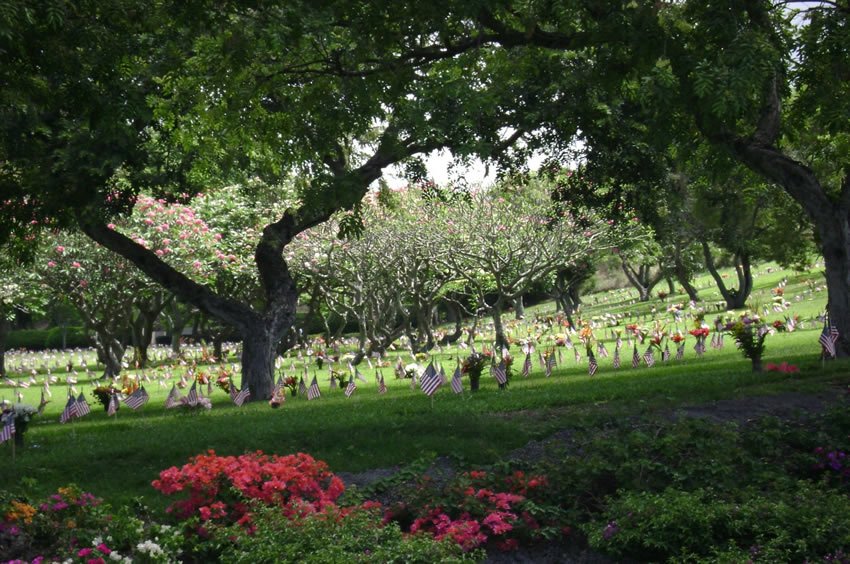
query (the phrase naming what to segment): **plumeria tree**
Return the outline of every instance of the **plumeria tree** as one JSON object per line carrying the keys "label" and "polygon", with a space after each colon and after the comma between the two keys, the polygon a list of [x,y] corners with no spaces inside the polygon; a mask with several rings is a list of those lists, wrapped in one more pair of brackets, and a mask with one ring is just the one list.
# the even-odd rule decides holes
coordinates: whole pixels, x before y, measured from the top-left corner
{"label": "plumeria tree", "polygon": [[[609,223],[590,216],[576,217],[554,206],[538,192],[525,191],[504,195],[497,192],[476,194],[469,201],[445,206],[441,215],[446,224],[444,242],[447,251],[437,259],[458,276],[463,277],[475,291],[480,310],[493,318],[497,346],[507,346],[502,316],[505,307],[530,289],[532,285],[552,273],[599,251],[610,248],[616,244],[614,229]],[[492,281],[494,291],[483,281],[488,278]]]}
{"label": "plumeria tree", "polygon": [[0,255],[0,268],[4,274],[0,285],[0,376],[6,377],[5,358],[6,340],[16,316],[19,311],[30,312],[37,312],[46,305],[49,295],[39,283],[37,273],[28,265],[16,264],[14,260],[5,255]]}

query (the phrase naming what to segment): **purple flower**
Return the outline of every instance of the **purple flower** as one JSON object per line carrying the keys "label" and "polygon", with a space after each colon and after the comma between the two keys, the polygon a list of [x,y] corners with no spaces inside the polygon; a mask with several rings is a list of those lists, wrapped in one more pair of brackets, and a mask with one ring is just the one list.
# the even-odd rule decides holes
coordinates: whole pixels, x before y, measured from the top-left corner
{"label": "purple flower", "polygon": [[602,536],[604,540],[610,540],[613,536],[619,532],[619,528],[616,521],[610,521],[607,525],[603,531]]}
{"label": "purple flower", "polygon": [[52,506],[52,510],[55,511],[60,511],[64,509],[69,507],[69,506],[66,502],[62,501],[56,503]]}

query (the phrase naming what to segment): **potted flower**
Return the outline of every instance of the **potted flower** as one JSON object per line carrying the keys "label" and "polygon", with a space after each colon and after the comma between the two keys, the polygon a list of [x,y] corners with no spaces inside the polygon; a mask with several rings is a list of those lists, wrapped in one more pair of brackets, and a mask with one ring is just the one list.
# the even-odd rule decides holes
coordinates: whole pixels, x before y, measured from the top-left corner
{"label": "potted flower", "polygon": [[465,358],[461,367],[461,372],[468,375],[470,380],[470,390],[474,392],[479,390],[481,373],[489,361],[489,357],[481,353],[475,352]]}

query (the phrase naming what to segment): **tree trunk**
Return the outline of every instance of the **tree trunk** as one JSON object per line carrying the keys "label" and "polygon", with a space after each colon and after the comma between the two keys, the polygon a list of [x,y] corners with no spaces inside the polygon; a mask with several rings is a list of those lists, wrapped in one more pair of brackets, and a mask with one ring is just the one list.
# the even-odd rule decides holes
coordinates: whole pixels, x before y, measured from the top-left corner
{"label": "tree trunk", "polygon": [[277,347],[280,337],[264,324],[259,324],[242,336],[242,380],[241,385],[243,389],[246,385],[250,391],[252,400],[259,399],[267,399],[271,397],[273,386],[274,363]]}
{"label": "tree trunk", "polygon": [[444,336],[440,341],[440,345],[445,345],[454,343],[461,337],[462,333],[463,321],[459,305],[452,301],[445,301],[449,320],[455,322],[455,329],[453,333]]}
{"label": "tree trunk", "polygon": [[671,295],[675,293],[676,291],[674,283],[672,277],[668,276],[667,275],[666,280],[666,281],[668,285],[668,294]]}
{"label": "tree trunk", "polygon": [[744,308],[747,300],[752,290],[752,278],[751,267],[748,255],[745,252],[735,256],[734,260],[736,272],[738,280],[738,288],[727,288],[715,264],[714,259],[707,241],[703,240],[701,243],[705,260],[706,267],[709,271],[726,303],[727,310],[732,310]]}
{"label": "tree trunk", "polygon": [[500,297],[491,308],[491,316],[494,322],[495,342],[496,349],[508,348],[508,344],[505,336],[503,323],[502,322],[502,313],[503,303]]}
{"label": "tree trunk", "polygon": [[11,328],[11,325],[8,319],[4,315],[0,319],[0,377],[6,377],[5,359],[6,341]]}
{"label": "tree trunk", "polygon": [[515,314],[515,319],[520,320],[524,319],[525,315],[524,302],[523,297],[521,295],[514,300]]}
{"label": "tree trunk", "polygon": [[621,267],[631,285],[637,289],[639,293],[639,301],[644,302],[648,301],[651,295],[652,290],[663,277],[661,270],[654,275],[650,274],[652,269],[651,265],[640,265],[636,271],[624,258],[621,261]]}
{"label": "tree trunk", "polygon": [[835,326],[839,333],[836,349],[837,356],[850,356],[850,223],[847,213],[843,210],[835,214],[834,222],[830,225],[815,225],[818,227],[825,264],[825,275],[828,292],[828,301],[827,305],[830,323]]}
{"label": "tree trunk", "polygon": [[95,339],[94,343],[97,351],[99,360],[104,364],[105,368],[103,376],[110,379],[115,378],[119,375],[122,369],[122,361],[125,348],[118,338],[102,330],[95,329]]}

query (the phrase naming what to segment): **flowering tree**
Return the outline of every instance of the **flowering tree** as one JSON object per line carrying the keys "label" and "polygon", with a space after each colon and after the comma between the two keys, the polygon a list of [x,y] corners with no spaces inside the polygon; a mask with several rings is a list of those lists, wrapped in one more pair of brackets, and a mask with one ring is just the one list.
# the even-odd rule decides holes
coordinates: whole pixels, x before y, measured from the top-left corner
{"label": "flowering tree", "polygon": [[[444,207],[442,215],[447,223],[444,242],[446,251],[436,258],[457,275],[465,279],[474,290],[481,310],[492,316],[495,328],[497,346],[507,346],[501,315],[505,306],[529,290],[533,284],[560,268],[564,268],[593,253],[613,246],[615,242],[611,225],[591,217],[577,218],[556,210],[539,194],[517,193],[502,198],[498,193],[474,195],[470,201]],[[491,278],[495,291],[494,293],[484,281]]]}
{"label": "flowering tree", "polygon": [[5,255],[0,255],[0,269],[3,273],[3,277],[0,283],[0,376],[6,377],[5,360],[5,353],[6,339],[11,328],[17,311],[36,311],[45,305],[48,297],[42,286],[38,282],[38,278],[33,269],[26,265],[15,264],[15,262]]}

